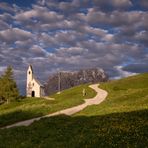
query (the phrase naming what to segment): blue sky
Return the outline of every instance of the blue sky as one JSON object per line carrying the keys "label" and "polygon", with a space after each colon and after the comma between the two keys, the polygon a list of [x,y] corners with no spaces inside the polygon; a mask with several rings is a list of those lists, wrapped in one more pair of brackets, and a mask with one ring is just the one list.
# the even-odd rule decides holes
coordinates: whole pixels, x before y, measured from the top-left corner
{"label": "blue sky", "polygon": [[45,81],[51,73],[57,72],[57,70],[74,70],[84,68],[93,68],[91,67],[103,68],[111,78],[124,77],[137,73],[148,72],[148,66],[148,4],[148,0],[65,0],[0,0],[0,75],[8,65],[13,65],[15,77],[20,87],[25,86],[26,74],[26,70],[29,64],[33,65],[36,74],[39,79]]}

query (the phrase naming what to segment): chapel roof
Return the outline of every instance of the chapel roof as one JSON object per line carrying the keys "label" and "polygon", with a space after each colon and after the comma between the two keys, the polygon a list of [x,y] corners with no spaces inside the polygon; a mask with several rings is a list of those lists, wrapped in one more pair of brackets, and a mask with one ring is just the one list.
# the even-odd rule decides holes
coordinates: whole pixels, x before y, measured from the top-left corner
{"label": "chapel roof", "polygon": [[37,78],[33,77],[34,79],[38,84],[38,86],[39,84],[42,88],[43,86]]}

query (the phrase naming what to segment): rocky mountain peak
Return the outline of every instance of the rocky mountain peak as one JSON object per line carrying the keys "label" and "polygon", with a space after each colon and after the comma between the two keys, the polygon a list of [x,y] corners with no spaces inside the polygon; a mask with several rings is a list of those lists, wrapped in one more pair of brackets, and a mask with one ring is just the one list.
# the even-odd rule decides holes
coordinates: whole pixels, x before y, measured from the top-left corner
{"label": "rocky mountain peak", "polygon": [[60,71],[59,73],[55,73],[55,74],[49,76],[47,83],[45,87],[45,90],[48,95],[58,92],[59,82],[59,78],[60,80],[60,90],[68,89],[69,88],[79,85],[87,83],[94,83],[103,82],[108,80],[108,76],[107,75],[104,71],[103,69],[93,68],[89,68],[91,69],[82,69],[78,71]]}

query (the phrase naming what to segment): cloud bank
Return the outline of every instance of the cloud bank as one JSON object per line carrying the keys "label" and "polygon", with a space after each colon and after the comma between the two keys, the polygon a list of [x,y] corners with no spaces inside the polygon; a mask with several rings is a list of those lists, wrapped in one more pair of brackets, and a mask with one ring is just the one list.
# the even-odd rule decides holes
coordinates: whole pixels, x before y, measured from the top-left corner
{"label": "cloud bank", "polygon": [[7,65],[13,65],[15,72],[15,77],[20,85],[24,84],[26,71],[29,64],[32,64],[35,69],[36,75],[42,80],[46,80],[49,74],[57,71],[58,70],[74,70],[82,68],[97,67],[103,68],[108,73],[110,77],[121,77],[130,75],[134,73],[147,72],[148,68],[148,14],[147,10],[148,6],[147,0],[143,0],[135,2],[132,0],[109,0],[111,1],[103,0],[82,0],[84,1],[78,0],[37,0],[36,3],[32,2],[31,5],[27,5],[23,6],[20,1],[20,5],[11,2],[9,3],[1,2],[0,7],[0,74]]}

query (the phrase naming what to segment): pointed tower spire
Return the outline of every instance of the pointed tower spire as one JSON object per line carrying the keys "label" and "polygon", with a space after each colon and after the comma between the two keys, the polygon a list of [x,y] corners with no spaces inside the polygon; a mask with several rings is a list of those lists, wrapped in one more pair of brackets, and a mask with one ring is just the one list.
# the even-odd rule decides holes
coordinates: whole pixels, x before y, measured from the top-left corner
{"label": "pointed tower spire", "polygon": [[33,70],[32,65],[29,65],[27,72],[27,79],[26,90],[26,94],[29,98],[31,95],[31,83],[33,79]]}
{"label": "pointed tower spire", "polygon": [[29,65],[27,72],[27,81],[32,81],[33,77],[33,70],[32,65]]}

